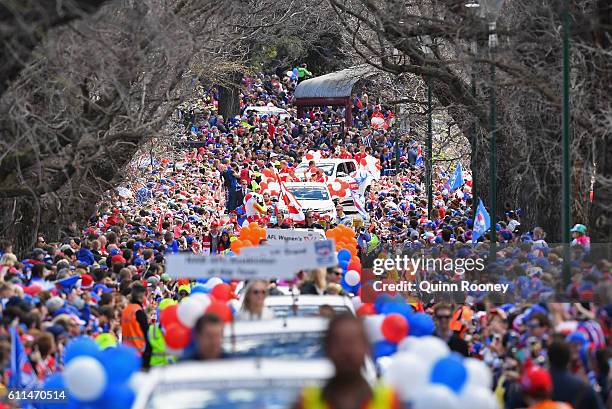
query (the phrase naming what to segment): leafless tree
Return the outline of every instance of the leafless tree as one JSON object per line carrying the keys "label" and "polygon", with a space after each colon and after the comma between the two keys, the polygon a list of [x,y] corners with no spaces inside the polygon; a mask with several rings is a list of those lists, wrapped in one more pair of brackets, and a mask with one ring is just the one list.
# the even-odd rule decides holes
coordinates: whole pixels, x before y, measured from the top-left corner
{"label": "leafless tree", "polygon": [[[561,0],[535,2],[527,0],[507,0],[498,21],[499,46],[494,56],[487,51],[488,26],[485,21],[464,6],[464,1],[426,0],[422,1],[330,0],[354,49],[367,61],[383,70],[400,75],[416,75],[424,82],[430,79],[437,105],[444,109],[469,140],[473,157],[472,168],[479,196],[488,202],[489,105],[489,63],[497,66],[498,154],[498,217],[502,214],[505,205],[524,209],[526,225],[540,224],[555,238],[559,239],[561,178],[561,91],[562,77]],[[605,1],[571,1],[572,32],[571,75],[572,123],[571,145],[572,157],[572,220],[593,226],[592,235],[596,241],[609,242],[612,238],[610,160],[612,149],[609,143],[611,108],[610,101],[612,62],[610,58],[612,25],[610,3]],[[592,179],[595,183],[593,203],[588,200]],[[430,54],[422,47],[429,44]]]}

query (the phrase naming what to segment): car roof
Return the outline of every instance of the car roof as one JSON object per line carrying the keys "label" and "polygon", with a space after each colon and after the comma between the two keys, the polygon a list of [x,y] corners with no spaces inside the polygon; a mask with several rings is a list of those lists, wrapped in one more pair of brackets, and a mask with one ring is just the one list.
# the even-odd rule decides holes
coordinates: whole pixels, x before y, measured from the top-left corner
{"label": "car roof", "polygon": [[327,189],[327,185],[325,183],[319,182],[287,182],[284,184],[288,187],[297,187],[301,186],[306,187],[321,187]]}
{"label": "car roof", "polygon": [[333,368],[330,362],[326,359],[292,360],[269,358],[247,358],[243,359],[231,359],[200,362],[196,361],[190,362],[189,361],[154,369],[150,372],[161,382],[170,382],[175,383],[183,381],[191,381],[195,380],[204,381],[209,380],[214,381],[226,379],[249,379],[264,378],[269,379],[310,378],[314,379],[325,378],[333,373]]}
{"label": "car roof", "polygon": [[132,379],[131,384],[138,393],[133,408],[144,408],[155,389],[165,384],[179,384],[183,385],[192,384],[196,387],[198,383],[205,383],[210,382],[214,384],[218,382],[223,385],[225,381],[263,381],[268,380],[291,381],[321,381],[332,376],[334,372],[332,363],[326,359],[290,360],[270,358],[242,358],[200,362],[182,362],[177,364],[154,368],[146,374],[140,374]]}
{"label": "car roof", "polygon": [[251,110],[262,111],[272,111],[283,112],[287,112],[285,109],[274,106],[246,106],[245,111]]}
{"label": "car roof", "polygon": [[[336,158],[325,158],[323,159],[313,159],[316,165],[317,164],[335,163],[350,162],[356,162],[356,160],[350,158],[346,159]],[[306,161],[302,161],[301,164],[310,162],[307,159]]]}
{"label": "car roof", "polygon": [[[295,304],[299,305],[315,305],[319,306],[323,305],[338,306],[347,306],[349,309],[352,304],[349,298],[337,295],[298,295]],[[294,299],[292,295],[279,295],[275,296],[270,296],[265,298],[265,305],[268,306],[289,305],[289,306],[294,304]]]}
{"label": "car roof", "polygon": [[225,336],[228,337],[232,335],[232,333],[236,336],[246,336],[264,334],[302,333],[307,332],[322,332],[327,330],[329,321],[326,317],[286,317],[268,320],[250,321],[237,321],[232,324],[225,327]]}

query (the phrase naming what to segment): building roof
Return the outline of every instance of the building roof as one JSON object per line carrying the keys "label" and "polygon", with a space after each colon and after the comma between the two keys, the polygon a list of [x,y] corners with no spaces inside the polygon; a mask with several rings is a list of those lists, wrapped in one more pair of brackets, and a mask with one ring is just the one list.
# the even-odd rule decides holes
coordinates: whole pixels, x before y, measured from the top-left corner
{"label": "building roof", "polygon": [[342,70],[306,80],[298,84],[295,90],[294,95],[296,99],[309,98],[335,98],[350,97],[354,84],[362,79],[376,74],[377,70],[373,67],[367,64],[350,67]]}

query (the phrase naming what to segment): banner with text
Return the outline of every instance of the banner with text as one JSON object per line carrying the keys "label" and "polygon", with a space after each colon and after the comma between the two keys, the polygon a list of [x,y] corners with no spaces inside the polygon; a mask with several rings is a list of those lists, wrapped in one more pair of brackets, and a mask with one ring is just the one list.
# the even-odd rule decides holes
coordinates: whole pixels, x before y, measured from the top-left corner
{"label": "banner with text", "polygon": [[282,245],[270,245],[242,248],[239,256],[200,256],[192,254],[186,254],[168,255],[166,265],[167,273],[174,278],[186,277],[194,279],[218,276],[229,279],[238,279],[242,280],[260,278],[268,279],[272,277],[279,279],[292,279],[299,270],[329,267],[337,265],[337,257],[335,253],[335,243],[331,240],[316,240],[299,243]]}
{"label": "banner with text", "polygon": [[322,229],[283,229],[267,228],[267,240],[272,244],[291,242],[301,242],[319,240],[325,240],[325,235]]}

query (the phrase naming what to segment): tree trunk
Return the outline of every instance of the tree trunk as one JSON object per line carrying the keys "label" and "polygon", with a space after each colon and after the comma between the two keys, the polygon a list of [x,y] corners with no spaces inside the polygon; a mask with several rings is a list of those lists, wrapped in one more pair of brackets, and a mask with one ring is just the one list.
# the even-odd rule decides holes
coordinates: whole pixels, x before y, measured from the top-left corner
{"label": "tree trunk", "polygon": [[242,73],[238,72],[233,72],[227,84],[221,85],[219,87],[219,112],[226,120],[240,114],[240,88],[242,77]]}

